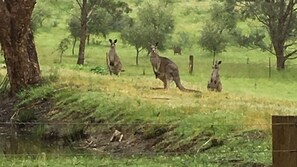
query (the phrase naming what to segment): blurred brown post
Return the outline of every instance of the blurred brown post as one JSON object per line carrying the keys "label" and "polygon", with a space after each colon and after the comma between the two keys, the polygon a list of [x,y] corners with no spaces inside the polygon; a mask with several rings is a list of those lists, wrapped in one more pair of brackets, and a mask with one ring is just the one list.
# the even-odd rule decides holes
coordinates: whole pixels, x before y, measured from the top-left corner
{"label": "blurred brown post", "polygon": [[189,58],[189,73],[192,74],[193,72],[193,55],[190,55]]}
{"label": "blurred brown post", "polygon": [[271,78],[271,58],[269,56],[269,78]]}
{"label": "blurred brown post", "polygon": [[273,167],[296,167],[297,161],[297,116],[272,116],[272,141],[273,147],[272,145],[273,153],[272,151],[273,156],[272,159],[273,163]]}

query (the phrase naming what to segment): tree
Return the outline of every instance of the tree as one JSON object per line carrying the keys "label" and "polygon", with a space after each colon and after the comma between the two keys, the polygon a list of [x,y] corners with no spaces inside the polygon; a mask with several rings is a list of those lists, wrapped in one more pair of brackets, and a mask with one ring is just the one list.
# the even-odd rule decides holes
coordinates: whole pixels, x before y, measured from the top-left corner
{"label": "tree", "polygon": [[78,5],[79,4],[81,12],[80,21],[80,39],[79,52],[78,57],[77,64],[82,65],[84,64],[84,60],[85,46],[87,34],[87,27],[88,17],[87,0],[82,0],[82,2],[81,2],[78,0],[77,1]]}
{"label": "tree", "polygon": [[139,65],[139,55],[142,50],[147,48],[144,46],[148,45],[146,38],[146,36],[147,35],[143,34],[148,32],[143,26],[139,24],[132,25],[134,26],[124,28],[121,34],[121,38],[126,42],[127,42],[135,47],[136,51],[136,65]]}
{"label": "tree", "polygon": [[4,0],[6,1],[0,1],[0,35],[1,47],[4,53],[5,61],[10,84],[10,91],[11,95],[15,95],[17,92],[26,87],[40,83],[41,78],[40,75],[40,71],[37,54],[35,46],[33,33],[30,28],[32,12],[34,8],[36,1],[34,0],[8,0],[10,1]]}
{"label": "tree", "polygon": [[221,52],[225,50],[227,43],[226,37],[223,34],[221,30],[221,29],[218,28],[216,24],[208,23],[203,27],[199,41],[200,46],[205,49],[212,52],[213,54],[213,65],[214,63],[216,58],[216,54]]}
{"label": "tree", "polygon": [[[263,50],[268,51],[276,56],[277,70],[281,70],[285,69],[285,62],[288,60],[297,58],[296,54],[297,52],[296,46],[297,38],[297,4],[297,0],[276,0],[278,1],[270,0],[224,0],[224,7],[228,8],[232,7],[233,11],[241,15],[244,20],[248,19],[252,19],[258,21],[265,29],[267,33],[263,37],[263,34],[257,35],[253,30],[254,34],[244,38],[249,39],[250,43],[254,43]],[[265,36],[268,35],[268,42],[265,43]],[[253,38],[257,40],[257,42],[253,42]],[[259,37],[252,37],[255,35]],[[263,39],[259,39],[260,36]]]}
{"label": "tree", "polygon": [[78,18],[76,17],[72,17],[69,22],[68,25],[68,30],[70,31],[70,35],[73,39],[72,51],[72,55],[76,54],[75,53],[74,51],[76,44],[77,40],[80,36],[80,22]]}
{"label": "tree", "polygon": [[128,43],[134,46],[136,50],[136,65],[138,65],[138,58],[141,51],[145,49],[149,52],[149,43],[159,42],[158,49],[164,49],[165,43],[169,36],[174,30],[174,21],[172,13],[172,7],[162,1],[157,4],[147,2],[142,4],[138,11],[137,17],[132,25],[131,23],[128,27],[124,28],[121,34],[122,39]]}
{"label": "tree", "polygon": [[[98,8],[102,8],[107,10],[106,11],[114,18],[121,18],[123,13],[128,13],[132,10],[128,7],[128,4],[124,2],[115,0],[76,0],[77,3],[80,9],[80,39],[79,52],[78,57],[77,64],[84,64],[84,57],[85,47],[88,30],[88,23],[93,19],[91,19],[94,13]],[[101,25],[96,25],[99,26]]]}
{"label": "tree", "polygon": [[225,7],[220,4],[214,4],[212,8],[210,10],[211,18],[211,22],[206,22],[206,23],[202,29],[201,36],[198,42],[201,47],[213,53],[213,65],[215,62],[217,52],[218,53],[220,53],[225,50],[226,47],[228,43],[228,34],[236,27],[236,23],[238,19],[235,12],[233,12],[233,10],[234,6],[230,6],[227,8],[223,8]]}
{"label": "tree", "polygon": [[59,63],[62,63],[62,60],[64,52],[70,47],[68,47],[70,43],[69,37],[65,37],[67,38],[62,39],[56,50],[60,54],[60,58]]}

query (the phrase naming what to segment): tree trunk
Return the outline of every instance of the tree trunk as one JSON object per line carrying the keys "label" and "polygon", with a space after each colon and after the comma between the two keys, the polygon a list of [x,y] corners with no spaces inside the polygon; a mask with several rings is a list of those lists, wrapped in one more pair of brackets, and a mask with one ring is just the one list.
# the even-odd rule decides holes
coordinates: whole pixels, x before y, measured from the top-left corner
{"label": "tree trunk", "polygon": [[38,61],[37,54],[35,46],[33,33],[30,28],[32,11],[33,11],[36,0],[21,0],[17,1],[11,0],[9,1],[0,1],[0,23],[1,48],[3,49],[5,61],[7,67],[7,71],[10,83],[10,91],[11,95],[15,95],[18,91],[31,85],[34,85],[39,83],[41,79],[40,74],[40,69]]}
{"label": "tree trunk", "polygon": [[75,36],[74,38],[72,50],[72,55],[76,54],[75,53],[75,49],[77,38]]}
{"label": "tree trunk", "polygon": [[276,56],[277,62],[277,69],[278,71],[286,69],[285,68],[285,61],[286,61],[284,56]]}
{"label": "tree trunk", "polygon": [[81,8],[81,23],[80,38],[79,53],[78,57],[77,64],[82,65],[84,64],[85,50],[86,41],[87,25],[87,0],[83,0]]}
{"label": "tree trunk", "polygon": [[274,49],[276,54],[277,66],[278,67],[276,67],[278,71],[286,69],[285,68],[285,63],[286,59],[285,57],[284,46],[283,42],[275,42],[274,45]]}
{"label": "tree trunk", "polygon": [[136,48],[136,53],[137,51],[136,58],[136,64],[138,67],[139,63],[139,52],[140,52],[138,48]]}
{"label": "tree trunk", "polygon": [[216,55],[216,51],[213,51],[213,66],[215,63]]}

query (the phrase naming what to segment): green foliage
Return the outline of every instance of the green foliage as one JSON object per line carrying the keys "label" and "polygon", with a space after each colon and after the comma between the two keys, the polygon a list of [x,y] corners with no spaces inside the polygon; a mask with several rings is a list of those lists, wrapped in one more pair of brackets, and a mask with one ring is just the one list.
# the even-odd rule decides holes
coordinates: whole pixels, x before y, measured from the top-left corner
{"label": "green foliage", "polygon": [[145,2],[138,8],[137,17],[132,24],[125,27],[121,33],[121,36],[124,41],[130,44],[135,47],[137,53],[136,65],[138,61],[138,56],[139,52],[146,48],[149,52],[149,47],[151,43],[159,42],[158,49],[165,49],[165,44],[167,40],[169,40],[170,35],[174,30],[174,19],[172,13],[171,7],[166,3],[162,1],[158,3]]}
{"label": "green foliage", "polygon": [[136,55],[137,59],[136,61],[138,62],[138,55],[143,49],[147,48],[148,44],[147,38],[148,34],[148,30],[144,27],[138,23],[134,23],[133,26],[126,27],[122,30],[121,35],[122,40],[123,38],[124,43],[128,43],[135,47],[136,51]]}
{"label": "green foliage", "polygon": [[97,66],[93,68],[92,67],[90,71],[95,73],[98,74],[107,75],[108,73],[107,69],[101,66]]}
{"label": "green foliage", "polygon": [[19,112],[17,116],[18,121],[21,122],[31,122],[37,118],[35,114],[35,111],[33,110],[23,110]]}
{"label": "green foliage", "polygon": [[19,93],[18,96],[18,97],[23,100],[17,105],[20,106],[25,105],[34,102],[36,100],[41,100],[48,97],[48,96],[52,96],[51,95],[54,91],[55,90],[54,85],[51,85],[45,84],[39,87],[33,88],[33,87],[27,90],[25,90]]}
{"label": "green foliage", "polygon": [[47,4],[41,1],[38,1],[33,11],[32,18],[32,22],[31,27],[34,33],[35,32],[36,32],[38,28],[42,27],[43,26],[43,22],[47,19],[51,18],[51,10],[48,10],[46,5]]}
{"label": "green foliage", "polygon": [[54,82],[55,82],[59,79],[59,75],[58,70],[56,67],[51,67],[47,73],[48,74],[44,74],[43,77],[44,81],[45,79],[45,83]]}
{"label": "green foliage", "polygon": [[112,29],[111,30],[111,26],[114,20],[111,14],[107,12],[107,10],[103,8],[96,8],[93,13],[88,24],[88,32],[91,34],[98,35],[102,35],[105,39],[108,34],[109,34]]}
{"label": "green foliage", "polygon": [[241,32],[239,30],[231,32],[234,37],[235,42],[236,41],[239,46],[252,48],[256,49],[259,48],[263,51],[265,51],[271,49],[269,45],[268,47],[266,43],[265,44],[265,39],[266,35],[263,29],[253,29],[251,33],[247,35],[245,35]]}
{"label": "green foliage", "polygon": [[104,166],[131,167],[166,167],[170,166],[193,167],[197,166],[210,167],[218,166],[222,167],[226,167],[229,165],[219,164],[215,162],[210,162],[210,158],[205,154],[199,155],[190,155],[168,156],[159,155],[153,156],[139,156],[135,155],[122,157],[108,156],[89,155],[81,156],[65,156],[57,154],[56,155],[52,154],[41,153],[34,157],[12,157],[14,156],[4,157],[4,156],[0,158],[0,165],[3,166],[23,167],[24,166],[37,166],[41,167],[46,166],[56,167],[75,166],[99,166],[97,165]]}
{"label": "green foliage", "polygon": [[224,35],[221,30],[221,29],[218,28],[216,24],[208,23],[204,26],[204,27],[201,33],[201,36],[198,43],[199,43],[201,47],[207,50],[212,52],[214,56],[214,58],[216,54],[221,52],[225,50],[227,43],[226,37]]}
{"label": "green foliage", "polygon": [[210,10],[211,21],[214,22],[217,28],[218,29],[222,31],[228,31],[233,30],[236,26],[239,19],[237,13],[234,11],[236,6],[234,5],[236,4],[228,4],[228,6],[223,6],[227,4],[224,4],[217,3],[213,5],[213,6]]}
{"label": "green foliage", "polygon": [[[43,75],[53,84],[51,88],[44,86],[30,90],[27,94],[21,97],[26,104],[54,94],[53,100],[54,106],[62,111],[56,114],[58,119],[69,118],[82,112],[82,119],[93,116],[105,122],[120,123],[166,123],[178,125],[173,132],[165,136],[167,141],[172,141],[176,144],[189,144],[194,137],[204,132],[209,132],[216,137],[224,140],[224,145],[196,155],[170,156],[161,156],[127,157],[116,158],[99,156],[64,156],[53,153],[61,157],[42,154],[31,158],[27,156],[18,158],[4,157],[0,160],[0,166],[95,166],[99,164],[110,166],[196,166],[200,164],[204,166],[230,166],[229,161],[236,160],[271,163],[271,142],[264,140],[250,141],[242,135],[246,123],[259,124],[258,119],[265,119],[270,125],[270,117],[272,113],[283,114],[296,114],[294,109],[296,98],[296,63],[292,62],[285,74],[272,69],[272,78],[268,79],[268,55],[257,50],[247,50],[246,48],[228,47],[227,52],[223,52],[222,57],[224,64],[221,69],[222,79],[224,85],[224,92],[219,94],[211,94],[204,89],[211,70],[210,59],[200,47],[185,48],[185,54],[195,53],[194,75],[190,76],[187,72],[188,59],[181,56],[171,58],[179,65],[182,82],[188,86],[197,87],[203,91],[202,96],[197,97],[178,92],[173,85],[169,91],[161,91],[151,92],[149,88],[158,84],[148,72],[151,68],[148,64],[148,57],[141,57],[144,63],[137,67],[132,64],[133,47],[125,45],[119,45],[118,50],[123,60],[126,70],[120,77],[95,75],[90,72],[91,68],[101,71],[100,65],[105,65],[105,53],[108,47],[102,46],[88,46],[88,66],[73,66],[74,58],[70,56],[65,56],[62,64],[58,65],[59,69],[53,67],[52,63],[54,58],[50,54],[65,35],[65,30],[67,17],[71,17],[68,13],[55,8],[59,24],[57,27],[43,27],[40,35],[36,37],[36,43],[39,53]],[[189,1],[176,1],[173,17],[179,21],[175,26],[178,32],[184,32],[188,34],[190,40],[196,35],[197,30],[204,28],[202,25],[209,14],[204,12],[205,5],[200,7],[200,2],[193,0]],[[184,8],[184,3],[190,3],[196,13],[187,16],[179,15]],[[154,126],[148,129],[147,134],[152,136],[164,131],[162,127]],[[245,23],[241,22],[243,34],[249,37],[250,32]],[[177,41],[187,41],[187,36],[179,36],[177,32]],[[168,100],[157,100],[152,98],[161,96],[170,98]],[[142,69],[146,70],[147,76],[140,76]],[[209,4],[214,1],[203,0],[203,4]],[[185,98],[189,102],[183,105],[181,101]],[[63,4],[70,1],[62,0],[57,4]],[[119,37],[117,33],[112,33],[107,35]],[[249,64],[246,64],[246,57],[250,57]],[[44,133],[41,126],[38,133]],[[164,54],[168,54],[170,50],[164,50]],[[280,90],[278,94],[274,94],[276,89]],[[247,95],[249,100],[243,101]],[[176,107],[181,104],[185,107]],[[51,21],[45,20],[45,24]],[[140,23],[136,19],[135,24]],[[255,40],[259,37],[251,37]],[[278,100],[284,100],[285,104]],[[250,123],[246,121],[252,119]],[[222,126],[226,124],[231,126]]]}
{"label": "green foliage", "polygon": [[80,36],[80,22],[78,18],[74,16],[71,16],[73,17],[69,20],[68,25],[68,30],[69,30],[72,37],[75,38],[79,38]]}
{"label": "green foliage", "polygon": [[[266,50],[276,55],[277,61],[277,69],[281,70],[285,68],[284,64],[286,60],[296,58],[297,51],[296,46],[297,35],[296,34],[297,30],[296,26],[297,16],[297,12],[295,9],[297,4],[294,0],[282,1],[258,1],[248,0],[250,1],[242,0],[224,0],[224,8],[227,9],[232,7],[231,11],[236,13],[241,16],[241,19],[245,21],[249,19],[257,20],[259,24],[265,28],[268,33],[262,33],[260,34],[256,31],[252,31],[254,34],[246,38],[248,45],[244,45],[246,46],[255,45],[263,50]],[[268,35],[268,44],[265,44],[263,35]],[[252,29],[259,26],[250,26]],[[272,47],[268,47],[271,45]]]}
{"label": "green foliage", "polygon": [[59,45],[58,46],[57,50],[55,51],[58,51],[60,56],[60,60],[59,63],[62,63],[63,53],[68,49],[70,44],[70,40],[69,37],[65,37],[67,38],[62,39]]}
{"label": "green foliage", "polygon": [[172,13],[172,8],[166,6],[161,2],[157,4],[147,2],[142,4],[142,5],[139,9],[137,15],[140,23],[143,27],[147,27],[143,33],[147,34],[146,40],[152,43],[159,42],[158,48],[160,49],[164,49],[164,45],[168,36],[168,34],[172,33],[174,30],[174,19]]}
{"label": "green foliage", "polygon": [[235,7],[235,5],[230,5],[227,7],[223,4],[217,3],[219,4],[214,4],[210,11],[211,18],[211,22],[206,22],[201,32],[201,36],[198,42],[202,48],[212,52],[214,57],[213,58],[213,62],[214,62],[216,54],[225,51],[225,49],[228,43],[228,35],[236,26],[238,18],[237,17],[235,12],[233,11]]}
{"label": "green foliage", "polygon": [[171,44],[169,44],[170,47],[174,46],[178,46],[184,48],[192,48],[195,44],[197,41],[196,42],[196,37],[192,35],[189,33],[182,31],[184,32],[179,32],[175,35],[178,37],[174,40],[173,38]]}
{"label": "green foliage", "polygon": [[6,91],[8,91],[9,84],[9,80],[8,75],[6,75],[2,78],[4,79],[0,78],[1,79],[2,79],[0,83],[0,94]]}
{"label": "green foliage", "polygon": [[[119,31],[125,24],[129,24],[129,19],[128,15],[125,15],[130,12],[131,12],[131,10],[128,5],[127,3],[121,1],[107,0],[99,1],[93,0],[89,0],[91,1],[87,1],[88,11],[87,25],[88,27],[88,34],[101,35],[105,38],[110,32],[115,31]],[[80,20],[78,19],[80,14],[80,10],[73,10],[73,14],[72,18],[69,22],[69,29],[73,37],[79,37],[80,27]]]}

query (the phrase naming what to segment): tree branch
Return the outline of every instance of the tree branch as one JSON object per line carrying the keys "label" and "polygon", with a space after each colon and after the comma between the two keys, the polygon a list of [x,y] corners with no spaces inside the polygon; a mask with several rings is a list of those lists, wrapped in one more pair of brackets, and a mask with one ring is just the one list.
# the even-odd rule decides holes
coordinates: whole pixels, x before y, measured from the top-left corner
{"label": "tree branch", "polygon": [[297,56],[288,58],[286,59],[291,60],[297,59]]}
{"label": "tree branch", "polygon": [[295,40],[294,42],[284,45],[284,48],[287,49],[287,48],[296,44],[297,44],[297,42]]}
{"label": "tree branch", "polygon": [[100,3],[99,1],[98,3],[99,0],[97,0],[93,3],[95,4],[89,4],[91,5],[89,10],[87,11],[89,11],[87,15],[87,20],[89,21],[87,21],[89,24],[90,20],[90,19],[94,11],[96,6],[100,6],[103,2],[103,0],[100,0]]}
{"label": "tree branch", "polygon": [[79,5],[80,9],[82,9],[82,5],[79,0],[76,0],[77,4]]}
{"label": "tree branch", "polygon": [[286,59],[296,59],[297,57],[297,56],[293,58],[290,57],[295,54],[296,52],[297,54],[297,49],[295,49],[295,50],[285,56]]}

